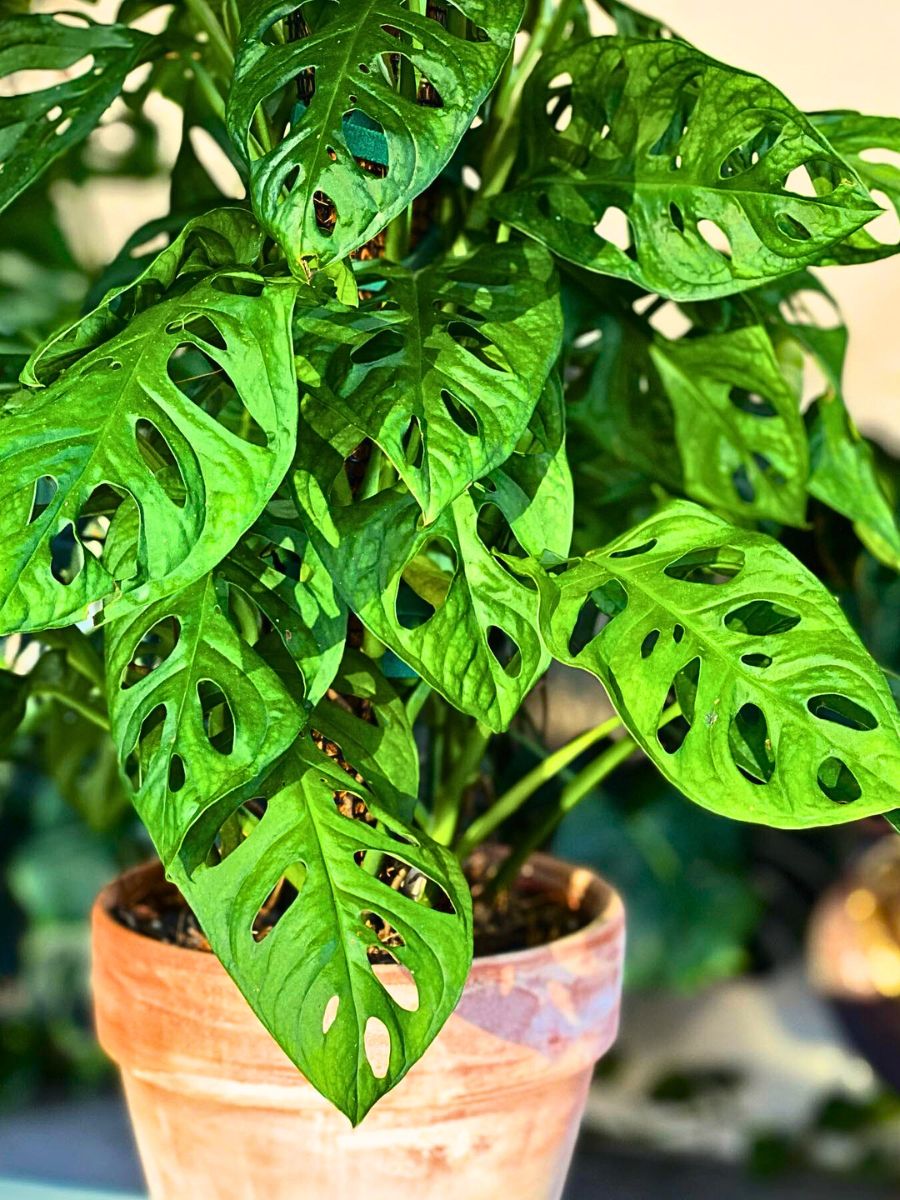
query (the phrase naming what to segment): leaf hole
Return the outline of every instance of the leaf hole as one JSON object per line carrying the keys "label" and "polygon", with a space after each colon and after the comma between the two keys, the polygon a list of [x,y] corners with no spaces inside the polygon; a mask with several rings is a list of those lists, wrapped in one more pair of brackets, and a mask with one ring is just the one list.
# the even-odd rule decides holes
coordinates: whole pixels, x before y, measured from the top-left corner
{"label": "leaf hole", "polygon": [[45,475],[35,480],[32,504],[27,524],[33,524],[41,517],[53,501],[58,491],[58,482],[54,476]]}
{"label": "leaf hole", "polygon": [[127,690],[141,682],[153,672],[161,667],[171,656],[178,644],[181,634],[181,624],[175,616],[168,616],[159,620],[142,636],[133,649],[130,661],[124,669],[120,682],[120,689]]}
{"label": "leaf hole", "polygon": [[732,386],[729,393],[729,399],[733,406],[743,412],[762,418],[773,417],[777,415],[777,410],[769,401],[759,394],[751,392],[739,386]]}
{"label": "leaf hole", "polygon": [[381,330],[352,351],[350,357],[352,362],[358,365],[369,365],[375,363],[382,363],[403,351],[406,343],[404,337],[396,329],[389,328]]}
{"label": "leaf hole", "polygon": [[862,788],[852,771],[842,760],[834,756],[828,756],[820,766],[817,773],[817,784],[825,796],[834,803],[843,804],[853,803],[862,796]]}
{"label": "leaf hole", "polygon": [[684,233],[685,225],[683,213],[679,206],[673,201],[669,205],[669,211],[670,219],[673,225],[679,233]]}
{"label": "leaf hole", "polygon": [[872,731],[878,727],[878,721],[868,709],[843,695],[832,693],[813,696],[807,702],[807,709],[818,719],[836,724],[857,731]]}
{"label": "leaf hole", "polygon": [[[376,978],[395,1004],[406,1012],[415,1012],[419,1010],[420,1000],[417,984],[411,970],[387,949],[379,948],[379,960],[390,964],[390,971],[375,972]],[[395,978],[395,973],[401,973],[402,979]]]}
{"label": "leaf hole", "polygon": [[[660,745],[667,754],[675,754],[682,746],[694,722],[694,713],[702,661],[696,656],[676,673],[660,714],[660,721],[657,726],[657,739]],[[661,723],[662,713],[677,702],[681,709],[680,714],[664,724]]]}
{"label": "leaf hole", "polygon": [[417,629],[428,621],[443,607],[458,569],[457,549],[443,536],[433,536],[424,543],[405,567],[395,603],[395,610],[399,624],[406,629]]}
{"label": "leaf hole", "polygon": [[743,663],[756,669],[766,669],[772,664],[773,660],[771,656],[759,653],[751,653],[740,656]]}
{"label": "leaf hole", "polygon": [[194,337],[202,343],[201,349],[207,346],[220,350],[227,350],[225,340],[218,328],[207,315],[198,313],[190,315],[178,321],[170,323],[166,328],[167,333],[180,336],[184,334]]}
{"label": "leaf hole", "polygon": [[731,257],[731,245],[729,237],[723,228],[716,222],[707,218],[703,218],[697,224],[698,233],[711,249],[726,257]]}
{"label": "leaf hole", "polygon": [[522,661],[519,646],[512,636],[498,626],[492,624],[487,631],[487,644],[494,658],[510,678],[516,678],[520,674]]}
{"label": "leaf hole", "polygon": [[268,438],[224,367],[192,343],[181,343],[170,355],[167,366],[169,378],[185,398],[234,436],[254,446],[263,447],[268,446]]}
{"label": "leaf hole", "polygon": [[376,1079],[382,1079],[386,1077],[390,1066],[391,1042],[389,1031],[383,1021],[371,1015],[366,1022],[364,1039],[365,1055],[373,1074]]}
{"label": "leaf hole", "polygon": [[326,1036],[337,1018],[340,1002],[340,996],[335,994],[328,1001],[323,1012],[322,1023],[322,1035]]}
{"label": "leaf hole", "polygon": [[568,643],[569,654],[577,658],[615,617],[626,608],[628,600],[627,593],[619,580],[612,579],[594,589],[586,596],[576,617]]}
{"label": "leaf hole", "polygon": [[494,371],[512,374],[512,369],[504,352],[488,337],[472,324],[461,321],[451,321],[446,328],[447,335],[455,341],[457,345],[482,364]]}
{"label": "leaf hole", "polygon": [[776,215],[775,222],[776,226],[783,235],[793,241],[804,242],[809,241],[812,235],[808,228],[792,215],[786,212],[782,212]]}
{"label": "leaf hole", "polygon": [[755,500],[756,494],[756,490],[750,478],[749,472],[745,464],[742,464],[732,472],[732,483],[739,498],[745,503],[750,504]]}
{"label": "leaf hole", "polygon": [[720,176],[724,179],[732,178],[750,170],[766,158],[780,137],[784,125],[776,121],[766,121],[752,134],[727,155],[720,166]]}
{"label": "leaf hole", "polygon": [[297,901],[305,883],[307,869],[303,862],[299,862],[289,868],[290,878],[284,873],[271,889],[255,915],[251,925],[252,939],[257,943],[261,943],[277,928]]}
{"label": "leaf hole", "polygon": [[679,623],[676,623],[673,628],[672,638],[675,644],[680,644],[684,637],[685,631],[684,626]]}
{"label": "leaf hole", "polygon": [[53,578],[59,583],[65,586],[70,586],[82,572],[85,563],[84,550],[76,535],[74,524],[70,520],[50,541],[50,568]]}
{"label": "leaf hole", "polygon": [[671,578],[690,583],[719,586],[729,583],[740,574],[745,564],[745,556],[742,550],[725,545],[721,546],[699,548],[688,552],[664,569],[664,574]]}
{"label": "leaf hole", "polygon": [[184,508],[187,502],[188,491],[180,465],[169,442],[155,424],[148,419],[140,418],[135,425],[135,437],[137,447],[145,463],[172,503],[180,508]]}
{"label": "leaf hole", "polygon": [[180,792],[185,785],[186,779],[184,762],[179,754],[173,754],[169,762],[168,779],[168,788],[170,792],[174,794]]}
{"label": "leaf hole", "polygon": [[618,206],[609,206],[594,227],[595,234],[607,243],[615,246],[623,252],[628,252],[632,241],[630,225],[626,213]]}
{"label": "leaf hole", "polygon": [[611,552],[609,556],[611,558],[620,559],[629,558],[642,555],[651,551],[658,544],[655,538],[633,547],[626,548]]}
{"label": "leaf hole", "polygon": [[441,396],[449,417],[464,434],[471,437],[478,437],[480,432],[480,426],[477,418],[471,410],[454,396],[449,390],[443,388]]}
{"label": "leaf hole", "polygon": [[646,659],[650,657],[658,642],[660,637],[660,631],[655,629],[648,633],[643,640],[641,646],[641,655],[642,659]]}
{"label": "leaf hole", "polygon": [[729,612],[724,619],[725,626],[730,630],[752,636],[773,636],[787,633],[801,623],[801,615],[775,602],[763,599],[751,601]]}
{"label": "leaf hole", "polygon": [[753,783],[766,784],[770,781],[775,771],[776,761],[765,715],[759,707],[752,703],[744,703],[735,715],[729,728],[729,748],[736,766],[743,776]]}
{"label": "leaf hole", "polygon": [[234,714],[226,695],[217,684],[210,680],[199,680],[197,686],[197,691],[204,731],[211,747],[225,757],[234,751],[236,732]]}

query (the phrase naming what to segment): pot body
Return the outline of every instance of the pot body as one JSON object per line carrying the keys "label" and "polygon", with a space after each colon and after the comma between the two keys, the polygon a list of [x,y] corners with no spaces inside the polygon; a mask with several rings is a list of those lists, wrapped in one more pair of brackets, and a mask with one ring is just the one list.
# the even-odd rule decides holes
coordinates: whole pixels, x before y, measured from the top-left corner
{"label": "pot body", "polygon": [[592,918],[579,932],[545,946],[476,960],[458,1008],[424,1056],[356,1129],[309,1085],[266,1032],[213,955],[153,941],[122,926],[109,910],[142,899],[162,875],[158,864],[129,872],[100,894],[93,913],[94,991],[99,1041],[119,1067],[152,1200],[394,1200],[407,1195],[423,1200],[557,1200],[561,1196],[594,1066],[616,1037],[621,990],[624,920],[620,899],[594,873],[537,855],[528,865],[528,886],[558,894]]}

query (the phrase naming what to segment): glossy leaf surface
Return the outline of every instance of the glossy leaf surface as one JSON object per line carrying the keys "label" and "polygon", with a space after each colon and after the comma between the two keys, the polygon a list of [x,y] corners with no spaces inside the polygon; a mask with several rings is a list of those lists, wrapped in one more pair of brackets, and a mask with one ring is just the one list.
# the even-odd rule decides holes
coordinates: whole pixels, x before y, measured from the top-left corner
{"label": "glossy leaf surface", "polygon": [[[250,139],[257,108],[283,89],[300,85],[301,98],[276,144],[250,163],[252,196],[256,213],[299,272],[302,260],[315,259],[320,265],[342,258],[374,236],[438,175],[451,156],[497,76],[510,49],[524,9],[523,0],[463,0],[440,9],[440,16],[424,15],[417,7],[399,0],[346,0],[298,6],[288,0],[257,0],[244,18],[227,116],[231,136],[250,161]],[[275,23],[295,13],[285,42],[267,34]],[[359,143],[360,129],[369,134],[377,149]],[[359,161],[377,162],[378,170],[364,169]],[[476,34],[466,37],[467,18]]]}
{"label": "glossy leaf surface", "polygon": [[[121,90],[130,71],[162,49],[158,39],[122,25],[99,25],[84,17],[45,15],[0,16],[0,78],[9,81],[12,93],[0,95],[0,211],[32,184],[55,158],[86,137]],[[41,72],[35,88],[28,87],[33,79],[31,72]]]}
{"label": "glossy leaf surface", "polygon": [[[900,770],[900,717],[885,681],[826,589],[782,547],[765,536],[732,527],[696,506],[679,501],[602,550],[594,551],[555,576],[530,568],[541,590],[543,632],[556,658],[594,673],[603,681],[633,736],[662,772],[692,800],[723,815],[785,827],[832,824],[892,809]],[[660,730],[660,715],[674,697],[684,714],[678,724]]]}
{"label": "glossy leaf surface", "polygon": [[552,258],[540,247],[523,244],[480,248],[467,258],[443,258],[419,271],[374,262],[356,276],[362,291],[374,293],[356,310],[297,311],[297,326],[307,332],[316,396],[340,417],[381,448],[418,501],[428,524],[471,484],[508,459],[525,432],[549,372],[559,355],[562,325]]}
{"label": "glossy leaf surface", "polygon": [[[56,626],[84,612],[88,604],[122,593],[133,606],[191,583],[211,569],[258,515],[287,468],[294,450],[297,402],[290,329],[294,285],[222,273],[136,315],[123,330],[82,357],[28,404],[0,421],[0,533],[0,628],[21,630]],[[119,562],[114,572],[104,560],[103,531],[88,528],[94,505],[115,509],[120,502],[138,508],[141,526],[134,560]]]}
{"label": "glossy leaf surface", "polygon": [[690,497],[743,518],[766,518],[801,526],[805,520],[808,450],[798,397],[788,386],[777,361],[769,338],[762,326],[751,326],[729,332],[674,341],[658,338],[650,352],[673,407],[677,443],[684,470],[684,488]]}
{"label": "glossy leaf surface", "polygon": [[[471,905],[468,888],[453,855],[409,828],[379,803],[377,787],[367,786],[354,766],[352,775],[307,739],[301,739],[263,780],[245,793],[264,814],[231,854],[221,855],[218,829],[240,802],[239,797],[195,825],[172,872],[199,917],[213,947],[257,1014],[309,1080],[356,1124],[381,1095],[395,1086],[430,1043],[459,1000],[471,960]],[[262,936],[256,919],[287,871],[300,892],[270,931]],[[406,884],[394,887],[367,871],[370,859],[383,856],[405,872]],[[437,902],[430,908],[413,898],[427,880],[437,888]],[[397,966],[373,967],[372,957],[385,956],[410,973],[403,979]],[[396,980],[405,990],[400,1004],[391,991]],[[359,817],[344,815],[352,804]]]}
{"label": "glossy leaf surface", "polygon": [[[595,271],[631,280],[650,291],[684,300],[726,295],[797,270],[871,219],[877,210],[855,173],[837,156],[813,124],[767,81],[717,63],[682,43],[602,37],[546,58],[531,79],[526,100],[526,171],[516,186],[494,204],[497,217],[543,242],[563,258]],[[812,171],[819,180],[824,160],[838,181],[826,194],[810,196]]]}

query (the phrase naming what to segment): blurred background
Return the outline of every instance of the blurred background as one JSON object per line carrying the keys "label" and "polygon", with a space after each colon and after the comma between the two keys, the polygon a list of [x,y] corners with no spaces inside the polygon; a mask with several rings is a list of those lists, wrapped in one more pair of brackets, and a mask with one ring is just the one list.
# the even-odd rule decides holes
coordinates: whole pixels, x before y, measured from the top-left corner
{"label": "blurred background", "polygon": [[[624,1031],[614,1055],[603,1064],[589,1105],[587,1138],[572,1195],[591,1197],[601,1176],[618,1181],[601,1193],[615,1199],[648,1194],[654,1178],[669,1180],[663,1196],[888,1196],[900,1189],[900,1080],[900,841],[881,820],[814,833],[784,833],[732,824],[690,806],[648,766],[634,762],[572,814],[556,836],[555,852],[597,867],[624,893],[631,921]],[[87,911],[100,885],[150,849],[122,794],[104,731],[52,695],[71,686],[65,646],[52,647],[40,662],[47,686],[13,739],[8,718],[16,709],[15,673],[0,678],[0,1174],[27,1175],[40,1163],[45,1178],[135,1188],[139,1182],[111,1071],[89,1029]],[[26,349],[114,282],[105,270],[133,235],[132,257],[153,248],[145,226],[169,211],[168,180],[182,133],[172,104],[154,95],[145,121],[118,100],[97,132],[64,159],[0,222],[0,356]],[[900,116],[900,7],[895,0],[858,0],[853,9],[829,0],[765,0],[714,6],[706,0],[656,0],[651,10],[708,53],[767,76],[805,110],[846,107]],[[846,395],[856,423],[881,446],[885,470],[897,478],[900,449],[900,258],[821,274],[840,304],[851,333]],[[822,523],[796,550],[821,570],[882,666],[900,672],[900,581],[868,555],[840,517]],[[591,681],[559,671],[541,697],[552,737],[562,739],[595,722],[605,699]],[[195,128],[196,148],[225,195],[243,195],[236,173],[209,133]],[[12,672],[25,670],[31,650],[11,638],[0,650]],[[891,211],[879,236],[900,239],[900,223]],[[104,17],[104,0],[88,6],[74,1],[65,7]],[[51,1151],[61,1140],[68,1149],[58,1164]],[[513,756],[508,771],[529,765]]]}

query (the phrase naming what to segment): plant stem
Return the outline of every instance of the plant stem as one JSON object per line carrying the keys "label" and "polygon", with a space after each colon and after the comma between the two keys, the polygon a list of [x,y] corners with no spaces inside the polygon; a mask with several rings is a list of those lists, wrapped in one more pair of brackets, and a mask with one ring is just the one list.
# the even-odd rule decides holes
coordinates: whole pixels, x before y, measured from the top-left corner
{"label": "plant stem", "polygon": [[558,803],[530,835],[519,842],[505,860],[489,886],[489,894],[495,894],[506,889],[518,875],[522,866],[534,852],[548,840],[563,817],[586,795],[633,754],[638,745],[630,736],[626,736],[600,755],[586,768],[572,779],[563,789]]}
{"label": "plant stem", "polygon": [[471,824],[460,839],[456,848],[457,857],[463,860],[513,814],[542,786],[592,746],[623,725],[619,715],[615,714],[601,724],[579,735],[549,755],[505,793],[496,800],[489,810]]}
{"label": "plant stem", "polygon": [[[560,793],[558,801],[551,811],[530,835],[522,840],[503,863],[495,878],[491,882],[489,890],[491,895],[503,890],[511,884],[530,855],[548,840],[561,820],[638,749],[636,741],[629,735],[615,743],[569,780]],[[660,728],[681,715],[681,706],[677,702],[664,711],[660,719]]]}
{"label": "plant stem", "polygon": [[432,691],[431,685],[421,678],[406,701],[406,715],[410,725],[414,725]]}
{"label": "plant stem", "polygon": [[463,796],[466,789],[477,776],[491,733],[490,728],[476,720],[461,752],[455,760],[446,780],[442,781],[435,794],[431,835],[441,845],[450,845],[455,837]]}
{"label": "plant stem", "polygon": [[[544,0],[542,11],[536,22],[521,62],[506,75],[495,98],[493,114],[491,120],[492,131],[488,137],[482,164],[482,177],[484,181],[480,199],[487,200],[502,191],[514,164],[518,147],[517,128],[521,99],[526,85],[542,56],[555,47],[565,29],[576,0],[560,0],[556,6],[549,0]],[[482,206],[474,224],[483,227],[487,220],[486,208]]]}
{"label": "plant stem", "polygon": [[208,35],[211,46],[219,62],[219,66],[227,78],[231,76],[234,66],[234,53],[230,42],[222,26],[215,15],[207,0],[186,0],[186,4],[198,26]]}
{"label": "plant stem", "polygon": [[49,687],[38,687],[34,689],[34,694],[47,697],[55,700],[74,711],[99,728],[109,732],[111,727],[108,717],[103,713],[82,702],[69,692],[61,688]]}

